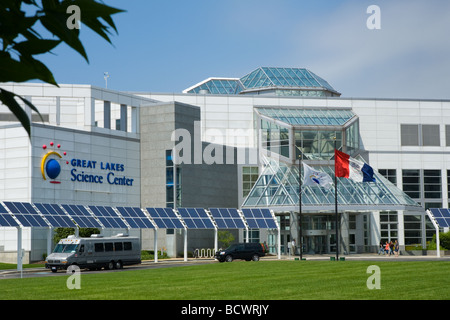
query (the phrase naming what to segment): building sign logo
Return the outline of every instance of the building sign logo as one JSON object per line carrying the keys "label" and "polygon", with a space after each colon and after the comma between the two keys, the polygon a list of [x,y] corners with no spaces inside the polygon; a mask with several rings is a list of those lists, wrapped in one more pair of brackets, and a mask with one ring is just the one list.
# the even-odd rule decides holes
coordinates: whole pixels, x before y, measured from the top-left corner
{"label": "building sign logo", "polygon": [[[61,172],[61,168],[60,161],[63,157],[59,152],[53,150],[46,153],[43,157],[41,161],[41,173],[44,180],[50,179],[49,182],[55,184],[61,183],[57,178]],[[47,145],[44,144],[42,147],[45,151],[47,149]],[[54,147],[54,142],[50,142],[50,147]],[[60,150],[61,146],[59,143],[56,147]],[[68,154],[64,151],[63,154],[65,156]],[[66,161],[66,165],[70,162]]]}

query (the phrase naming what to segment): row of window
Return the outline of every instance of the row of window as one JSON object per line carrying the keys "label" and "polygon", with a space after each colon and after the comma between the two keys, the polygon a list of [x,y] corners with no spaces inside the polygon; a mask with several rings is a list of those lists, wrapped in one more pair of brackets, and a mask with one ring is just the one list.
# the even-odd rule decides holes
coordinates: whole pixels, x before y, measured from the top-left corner
{"label": "row of window", "polygon": [[[440,135],[440,125],[410,124],[401,124],[401,146],[441,146]],[[445,146],[450,146],[450,125],[445,125]]]}
{"label": "row of window", "polygon": [[[402,174],[402,189],[406,194],[420,203],[424,203],[425,208],[442,207],[442,200],[443,196],[442,191],[442,186],[443,180],[441,176],[441,170],[403,169],[405,170],[401,170]],[[397,171],[394,169],[378,169],[378,172],[395,185],[397,185]],[[450,198],[450,170],[446,170],[447,174],[448,197]]]}
{"label": "row of window", "polygon": [[96,243],[94,244],[94,248],[95,252],[111,252],[116,251],[114,252],[123,251],[131,251],[132,249],[132,242],[108,242],[104,243]]}

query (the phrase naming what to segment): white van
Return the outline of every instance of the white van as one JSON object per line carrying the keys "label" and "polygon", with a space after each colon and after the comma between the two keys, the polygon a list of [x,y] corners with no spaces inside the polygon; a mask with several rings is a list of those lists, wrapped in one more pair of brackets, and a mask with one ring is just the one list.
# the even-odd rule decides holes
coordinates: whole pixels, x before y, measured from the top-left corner
{"label": "white van", "polygon": [[121,269],[124,265],[141,264],[141,249],[139,237],[130,237],[126,235],[121,234],[111,237],[104,237],[97,235],[92,235],[91,238],[82,238],[71,236],[65,239],[61,239],[51,254],[45,259],[45,267],[51,269],[53,273],[60,269],[66,269],[72,265],[76,265],[81,268],[87,268],[91,270],[101,269],[102,267],[106,269]]}

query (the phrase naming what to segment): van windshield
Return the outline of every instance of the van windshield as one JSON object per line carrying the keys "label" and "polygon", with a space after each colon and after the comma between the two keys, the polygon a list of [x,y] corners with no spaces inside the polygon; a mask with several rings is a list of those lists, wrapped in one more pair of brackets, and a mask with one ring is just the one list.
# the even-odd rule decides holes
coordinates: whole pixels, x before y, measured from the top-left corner
{"label": "van windshield", "polygon": [[76,252],[77,244],[57,244],[53,252],[56,253],[74,253]]}

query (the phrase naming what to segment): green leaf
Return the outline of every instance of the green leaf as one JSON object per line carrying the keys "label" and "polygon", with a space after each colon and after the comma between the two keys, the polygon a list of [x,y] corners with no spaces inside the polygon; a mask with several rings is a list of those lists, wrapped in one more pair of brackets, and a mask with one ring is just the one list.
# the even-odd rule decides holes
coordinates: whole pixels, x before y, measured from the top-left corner
{"label": "green leaf", "polygon": [[43,117],[38,110],[31,102],[24,98],[9,91],[0,88],[0,101],[10,109],[10,110],[17,118],[27,132],[28,136],[31,137],[31,127],[30,120],[27,114],[23,108],[19,104],[16,100],[16,97],[20,99],[29,107],[39,115],[42,121],[44,121]]}
{"label": "green leaf", "polygon": [[23,55],[34,55],[46,53],[50,51],[62,42],[59,40],[37,39],[29,40],[17,43],[12,47]]}
{"label": "green leaf", "polygon": [[18,103],[15,99],[15,94],[3,89],[0,89],[0,101],[7,106],[10,110],[17,118],[27,132],[27,133],[29,137],[31,136],[31,132],[30,121],[27,114],[26,113]]}

